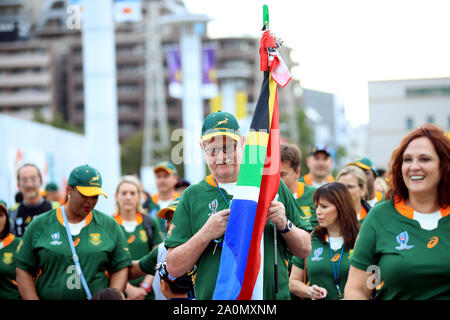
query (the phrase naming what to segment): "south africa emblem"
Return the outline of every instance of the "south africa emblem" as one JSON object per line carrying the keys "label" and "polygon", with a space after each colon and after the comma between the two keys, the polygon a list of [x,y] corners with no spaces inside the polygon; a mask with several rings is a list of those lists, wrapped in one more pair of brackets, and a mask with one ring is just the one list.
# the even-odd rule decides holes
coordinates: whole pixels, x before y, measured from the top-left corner
{"label": "south africa emblem", "polygon": [[3,258],[2,260],[4,264],[8,265],[12,263],[13,259],[13,253],[5,252],[4,253]]}
{"label": "south africa emblem", "polygon": [[96,246],[100,245],[102,242],[100,233],[92,233],[91,232],[89,241],[92,245]]}

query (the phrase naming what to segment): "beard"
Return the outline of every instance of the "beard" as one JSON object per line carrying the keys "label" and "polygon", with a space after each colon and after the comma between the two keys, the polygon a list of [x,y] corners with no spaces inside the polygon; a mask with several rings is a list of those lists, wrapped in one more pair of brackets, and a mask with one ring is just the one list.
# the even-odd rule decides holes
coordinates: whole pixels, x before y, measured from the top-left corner
{"label": "beard", "polygon": [[31,190],[23,192],[23,196],[25,200],[29,199],[33,199],[39,196],[39,190],[37,189],[33,190]]}

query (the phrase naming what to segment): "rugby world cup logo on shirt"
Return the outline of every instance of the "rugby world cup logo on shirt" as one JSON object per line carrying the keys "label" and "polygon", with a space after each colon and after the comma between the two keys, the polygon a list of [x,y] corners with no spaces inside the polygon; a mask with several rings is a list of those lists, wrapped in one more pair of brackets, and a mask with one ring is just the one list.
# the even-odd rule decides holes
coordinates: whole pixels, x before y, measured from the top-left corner
{"label": "rugby world cup logo on shirt", "polygon": [[319,256],[322,255],[323,251],[323,247],[320,247],[313,251],[314,257],[311,258],[311,261],[319,261],[323,259],[323,258]]}
{"label": "rugby world cup logo on shirt", "polygon": [[218,205],[218,201],[219,200],[215,199],[209,203],[209,208],[211,211],[209,215],[215,214],[217,211]]}
{"label": "rugby world cup logo on shirt", "polygon": [[409,240],[409,235],[407,231],[403,231],[405,232],[401,232],[398,236],[397,234],[396,241],[398,242],[399,246],[395,247],[395,249],[400,250],[408,250],[414,247],[414,245],[409,245],[407,244]]}
{"label": "rugby world cup logo on shirt", "polygon": [[58,232],[51,234],[51,239],[54,240],[50,242],[50,244],[55,245],[61,245],[62,243],[63,242],[59,241],[60,237],[60,233]]}

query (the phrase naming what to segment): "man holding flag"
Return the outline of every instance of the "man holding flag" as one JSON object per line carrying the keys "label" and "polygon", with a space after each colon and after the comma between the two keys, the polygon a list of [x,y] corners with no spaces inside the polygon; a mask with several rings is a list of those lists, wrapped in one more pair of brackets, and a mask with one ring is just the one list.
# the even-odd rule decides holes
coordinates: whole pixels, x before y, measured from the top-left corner
{"label": "man holding flag", "polygon": [[[214,292],[221,262],[222,249],[224,245],[223,236],[225,232],[230,214],[229,206],[233,196],[237,197],[241,190],[237,183],[244,151],[245,138],[239,135],[239,124],[232,114],[220,111],[208,115],[203,123],[201,145],[209,169],[211,173],[205,180],[188,188],[182,196],[166,238],[165,244],[168,249],[166,260],[169,273],[175,277],[185,273],[197,265],[197,275],[195,281],[195,293],[197,299],[213,299]],[[311,226],[300,219],[302,211],[284,183],[279,180],[278,201],[272,200],[267,211],[267,224],[264,220],[263,295],[259,298],[270,299],[289,299],[287,266],[285,262],[288,251],[299,257],[306,257],[311,249],[309,230]],[[273,264],[275,251],[273,225],[277,227],[277,257],[280,262],[279,283],[279,292],[275,293],[274,273]],[[236,235],[243,238],[248,237],[249,233]],[[246,159],[251,165],[252,159]]]}
{"label": "man holding flag", "polygon": [[[291,77],[276,49],[281,45],[267,29],[261,38],[261,70],[265,72],[261,91],[251,124],[247,141],[241,136],[238,122],[232,114],[220,111],[208,115],[203,123],[200,143],[211,174],[203,181],[188,188],[182,196],[164,244],[168,249],[166,260],[168,272],[176,277],[185,273],[196,265],[195,294],[198,299],[241,300],[258,299],[289,299],[287,260],[291,254],[303,258],[309,255],[312,246],[309,232],[312,228],[308,221],[300,218],[304,214],[287,187],[280,179],[280,145],[277,85],[284,87]],[[268,9],[264,6],[264,31],[268,26]]]}

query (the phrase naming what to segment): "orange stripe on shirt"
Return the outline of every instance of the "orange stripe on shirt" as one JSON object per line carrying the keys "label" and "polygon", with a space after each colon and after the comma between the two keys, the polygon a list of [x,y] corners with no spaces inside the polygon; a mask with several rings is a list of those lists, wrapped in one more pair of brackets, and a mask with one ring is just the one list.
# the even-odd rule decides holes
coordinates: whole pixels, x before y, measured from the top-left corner
{"label": "orange stripe on shirt", "polygon": [[304,194],[305,188],[305,184],[301,182],[297,181],[298,186],[296,194],[297,195],[297,199],[298,199]]}
{"label": "orange stripe on shirt", "polygon": [[3,239],[2,244],[3,242],[3,248],[7,247],[8,245],[12,243],[15,238],[14,234],[10,233]]}
{"label": "orange stripe on shirt", "polygon": [[[63,218],[61,209],[60,207],[56,209],[56,215],[58,220],[63,227],[64,225],[64,218]],[[87,226],[92,220],[93,216],[92,212],[89,212],[87,216],[85,218],[85,226]]]}
{"label": "orange stripe on shirt", "polygon": [[360,212],[360,220],[361,220],[365,218],[366,218],[367,214],[367,211],[363,205]]}

